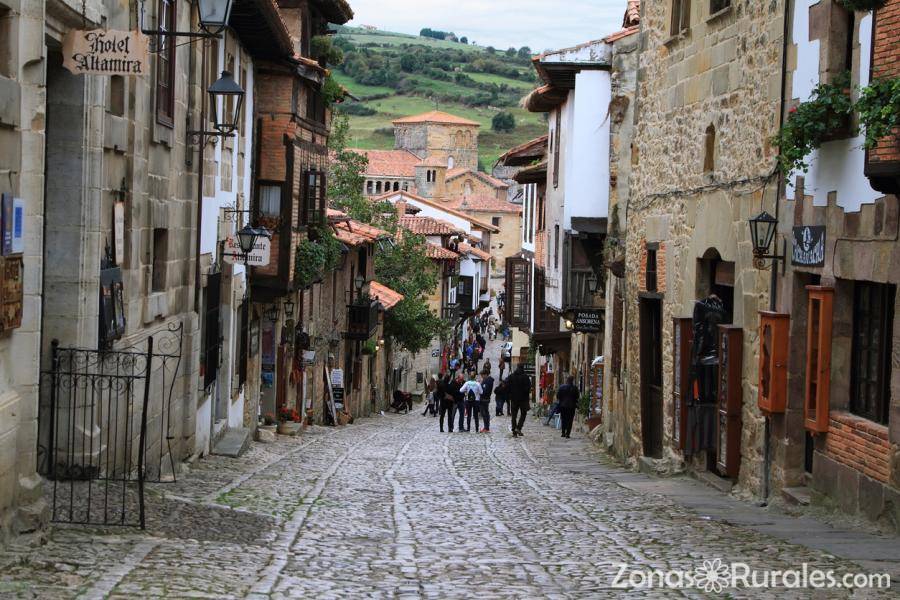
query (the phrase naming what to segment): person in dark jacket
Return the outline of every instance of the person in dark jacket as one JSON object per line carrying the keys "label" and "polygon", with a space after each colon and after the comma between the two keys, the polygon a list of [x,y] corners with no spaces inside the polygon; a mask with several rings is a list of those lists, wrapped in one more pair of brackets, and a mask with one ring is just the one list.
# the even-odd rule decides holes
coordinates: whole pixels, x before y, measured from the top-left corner
{"label": "person in dark jacket", "polygon": [[568,438],[570,437],[573,422],[578,400],[580,395],[578,388],[574,384],[574,377],[568,376],[565,383],[558,388],[556,398],[558,405],[558,410],[561,416],[561,437]]}
{"label": "person in dark jacket", "polygon": [[465,396],[462,390],[462,388],[465,382],[462,373],[457,373],[456,379],[451,382],[450,386],[450,390],[454,400],[456,409],[458,416],[458,432],[466,431],[465,426],[465,419],[466,411]]}
{"label": "person in dark jacket", "polygon": [[483,391],[480,400],[480,410],[484,426],[484,427],[481,431],[485,433],[490,433],[490,400],[494,387],[494,381],[489,370],[485,373],[483,372],[481,383]]}
{"label": "person in dark jacket", "polygon": [[[495,415],[499,417],[504,415],[503,408],[507,399],[508,391],[508,386],[506,380],[501,379],[494,392],[496,407]],[[501,363],[502,368],[503,363]]]}
{"label": "person in dark jacket", "polygon": [[530,407],[530,399],[532,383],[530,377],[525,373],[523,364],[519,364],[513,374],[509,376],[507,380],[508,388],[508,399],[510,403],[510,409],[512,433],[514,437],[523,435],[522,430],[525,420],[527,412]]}
{"label": "person in dark jacket", "polygon": [[435,391],[436,399],[439,409],[439,417],[440,431],[444,433],[444,417],[447,416],[448,431],[452,433],[453,429],[455,399],[450,390],[451,379],[449,374],[441,374]]}

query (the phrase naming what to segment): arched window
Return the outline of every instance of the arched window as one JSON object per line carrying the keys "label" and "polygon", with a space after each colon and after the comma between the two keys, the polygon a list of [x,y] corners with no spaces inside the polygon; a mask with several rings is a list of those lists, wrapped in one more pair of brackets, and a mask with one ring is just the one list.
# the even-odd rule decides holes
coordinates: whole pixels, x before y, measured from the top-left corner
{"label": "arched window", "polygon": [[469,178],[465,181],[464,188],[464,195],[467,199],[472,193],[472,182]]}
{"label": "arched window", "polygon": [[395,181],[393,184],[393,191],[399,191],[400,187],[400,183],[399,181]]}
{"label": "arched window", "polygon": [[448,161],[448,170],[451,169],[453,169],[455,164],[455,160],[453,156],[449,156]]}
{"label": "arched window", "polygon": [[711,173],[715,171],[716,131],[714,125],[710,124],[706,130],[705,137],[705,148],[703,169],[704,173]]}
{"label": "arched window", "polygon": [[374,186],[372,181],[370,180],[366,182],[366,194],[368,195],[372,195],[374,190]]}
{"label": "arched window", "polygon": [[382,183],[381,181],[377,181],[375,184],[375,188],[376,194],[380,194],[382,190]]}
{"label": "arched window", "polygon": [[404,182],[402,187],[403,191],[407,191],[409,190],[409,186],[408,182]]}

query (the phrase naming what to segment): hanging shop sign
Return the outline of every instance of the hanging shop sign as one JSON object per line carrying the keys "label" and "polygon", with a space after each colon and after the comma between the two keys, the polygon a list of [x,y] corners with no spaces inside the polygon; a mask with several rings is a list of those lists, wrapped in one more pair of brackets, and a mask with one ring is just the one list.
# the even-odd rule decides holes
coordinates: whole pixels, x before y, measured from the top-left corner
{"label": "hanging shop sign", "polygon": [[125,332],[126,324],[124,304],[124,288],[122,270],[118,267],[111,267],[100,270],[100,312],[99,335],[101,347],[108,348],[116,340],[121,339]]}
{"label": "hanging shop sign", "polygon": [[63,66],[73,73],[79,75],[143,75],[149,71],[149,38],[138,31],[123,31],[94,29],[92,30],[69,30],[63,41]]}
{"label": "hanging shop sign", "polygon": [[797,266],[820,267],[824,265],[825,255],[825,226],[802,226],[793,228],[792,245],[792,264]]}
{"label": "hanging shop sign", "polygon": [[117,265],[121,265],[124,263],[125,243],[125,203],[118,201],[113,203],[114,239],[114,257]]}
{"label": "hanging shop sign", "polygon": [[595,333],[601,330],[603,322],[603,314],[601,310],[597,309],[578,309],[574,311],[573,326],[574,331],[584,333]]}
{"label": "hanging shop sign", "polygon": [[0,256],[0,332],[6,331],[20,327],[22,320],[23,298],[23,260],[21,256],[10,256],[4,257]]}
{"label": "hanging shop sign", "polygon": [[[253,250],[249,254],[247,259],[249,266],[258,267],[266,266],[270,264],[271,241],[268,237],[260,236],[256,240]],[[224,262],[231,264],[237,263],[244,264],[244,256],[239,245],[238,241],[235,237],[231,236],[226,238],[223,256]]]}

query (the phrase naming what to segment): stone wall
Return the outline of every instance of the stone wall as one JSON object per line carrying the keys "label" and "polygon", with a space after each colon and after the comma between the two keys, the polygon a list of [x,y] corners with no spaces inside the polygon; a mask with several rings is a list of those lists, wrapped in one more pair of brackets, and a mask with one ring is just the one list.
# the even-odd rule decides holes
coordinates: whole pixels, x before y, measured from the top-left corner
{"label": "stone wall", "polygon": [[436,157],[446,162],[452,156],[454,167],[461,167],[477,170],[478,166],[478,127],[473,125],[456,125],[433,123],[407,123],[394,125],[395,149],[405,149],[422,158],[431,157]]}
{"label": "stone wall", "polygon": [[[635,460],[641,456],[640,347],[639,325],[640,263],[645,242],[663,242],[665,270],[662,319],[664,455],[655,465],[661,472],[683,469],[683,458],[672,442],[672,318],[690,316],[696,299],[709,294],[698,260],[711,255],[735,264],[733,323],[744,327],[742,459],[738,484],[746,493],[759,494],[760,485],[763,420],[756,406],[757,336],[758,310],[767,308],[768,272],[753,268],[747,219],[764,207],[771,207],[775,199],[774,170],[775,151],[768,143],[778,126],[784,2],[761,3],[741,2],[716,15],[708,14],[708,5],[694,1],[690,29],[675,36],[670,35],[670,2],[642,2],[641,46],[631,197],[627,211],[625,393],[621,417],[626,424],[614,443],[617,453]],[[703,153],[708,146],[714,153],[711,168]]]}

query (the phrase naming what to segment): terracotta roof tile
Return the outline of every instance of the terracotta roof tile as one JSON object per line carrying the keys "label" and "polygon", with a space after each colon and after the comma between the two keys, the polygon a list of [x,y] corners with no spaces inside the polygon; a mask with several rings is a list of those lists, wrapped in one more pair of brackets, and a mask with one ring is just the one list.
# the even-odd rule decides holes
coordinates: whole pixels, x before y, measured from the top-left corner
{"label": "terracotta roof tile", "polygon": [[479,248],[477,248],[466,243],[460,243],[459,248],[460,252],[470,254],[482,260],[487,261],[491,260],[491,255],[487,252]]}
{"label": "terracotta roof tile", "polygon": [[458,210],[452,208],[437,200],[428,199],[408,191],[391,191],[375,197],[371,200],[376,201],[387,200],[399,196],[398,200],[405,198],[448,213],[465,220],[472,224],[475,228],[484,230],[495,233],[500,232],[499,228]]}
{"label": "terracotta roof tile", "polygon": [[640,12],[641,0],[628,0],[627,6],[623,22],[623,27],[631,27],[640,23]]}
{"label": "terracotta roof tile", "polygon": [[450,124],[476,126],[480,127],[480,123],[441,111],[431,111],[425,113],[399,118],[393,121],[394,124],[415,123],[429,123]]}
{"label": "terracotta roof tile", "polygon": [[439,260],[455,260],[459,258],[459,254],[451,250],[432,243],[427,243],[426,250],[426,256],[429,258]]}
{"label": "terracotta roof tile", "polygon": [[502,181],[486,173],[466,168],[455,168],[447,171],[446,180],[449,181],[468,174],[481,180],[495,188],[507,188],[510,186]]}
{"label": "terracotta roof tile", "polygon": [[637,33],[639,32],[640,26],[635,24],[634,26],[628,27],[613,33],[604,38],[605,42],[611,43]]}
{"label": "terracotta roof tile", "polygon": [[368,159],[367,175],[376,176],[415,177],[415,167],[422,160],[417,156],[406,150],[375,150],[349,149],[354,152],[365,155]]}
{"label": "terracotta roof tile", "polygon": [[431,217],[423,216],[404,216],[399,219],[399,225],[405,229],[417,235],[452,235],[464,233],[459,228],[448,222]]}
{"label": "terracotta roof tile", "polygon": [[374,280],[370,282],[370,297],[380,303],[385,310],[389,310],[395,306],[404,299],[404,295],[399,293],[384,285]]}
{"label": "terracotta roof tile", "polygon": [[548,135],[546,134],[526,142],[510,149],[505,153],[499,157],[497,163],[502,163],[507,160],[521,156],[526,158],[542,156],[543,157],[547,150],[548,144]]}

